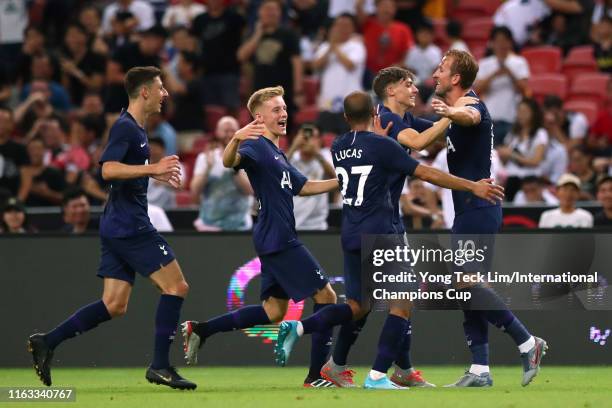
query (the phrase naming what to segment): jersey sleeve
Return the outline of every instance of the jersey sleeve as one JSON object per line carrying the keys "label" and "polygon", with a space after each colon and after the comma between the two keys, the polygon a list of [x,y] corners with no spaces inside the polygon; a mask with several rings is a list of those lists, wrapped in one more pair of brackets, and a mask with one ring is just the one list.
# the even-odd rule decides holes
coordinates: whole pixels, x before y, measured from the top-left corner
{"label": "jersey sleeve", "polygon": [[247,140],[242,143],[239,148],[238,151],[241,157],[239,165],[235,167],[236,170],[241,169],[246,169],[252,166],[257,163],[259,156],[257,145],[255,144],[253,140]]}
{"label": "jersey sleeve", "polygon": [[293,195],[298,195],[301,190],[308,180],[303,174],[292,165],[290,163],[289,167],[289,171],[291,179],[291,187]]}
{"label": "jersey sleeve", "polygon": [[382,139],[383,142],[378,156],[382,166],[391,172],[409,175],[413,175],[416,168],[420,163],[407,154],[405,150],[397,142],[387,139]]}
{"label": "jersey sleeve", "polygon": [[397,141],[399,133],[405,129],[409,127],[402,119],[399,115],[391,112],[385,112],[380,115],[381,125],[383,129],[387,127],[390,122],[392,123],[390,130],[389,128],[388,136]]}
{"label": "jersey sleeve", "polygon": [[126,122],[115,125],[111,130],[108,143],[99,161],[100,164],[111,161],[121,162],[124,158],[130,146],[130,140],[131,128]]}
{"label": "jersey sleeve", "polygon": [[412,120],[412,124],[411,127],[419,133],[424,131],[432,127],[434,123],[432,121],[425,119],[417,117],[415,117],[411,115]]}

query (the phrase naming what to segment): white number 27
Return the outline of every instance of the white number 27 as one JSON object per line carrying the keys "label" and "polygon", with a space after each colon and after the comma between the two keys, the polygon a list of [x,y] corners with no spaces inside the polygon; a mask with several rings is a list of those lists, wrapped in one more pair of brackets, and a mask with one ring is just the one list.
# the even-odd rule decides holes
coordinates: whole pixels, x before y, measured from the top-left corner
{"label": "white number 27", "polygon": [[346,196],[349,180],[349,173],[342,167],[336,167],[336,173],[342,184],[341,193],[343,197],[343,203],[348,205],[359,206],[363,203],[364,188],[368,177],[372,169],[373,165],[367,165],[363,166],[355,166],[351,167],[351,174],[359,174],[359,179],[357,189],[357,198],[347,198]]}

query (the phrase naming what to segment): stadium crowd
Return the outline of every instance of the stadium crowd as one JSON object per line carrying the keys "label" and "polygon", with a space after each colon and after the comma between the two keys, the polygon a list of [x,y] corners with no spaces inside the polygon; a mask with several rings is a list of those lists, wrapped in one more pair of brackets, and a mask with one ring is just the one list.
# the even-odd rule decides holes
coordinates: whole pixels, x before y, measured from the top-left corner
{"label": "stadium crowd", "polygon": [[[486,104],[494,121],[494,178],[506,187],[506,199],[516,205],[560,206],[543,214],[539,226],[588,227],[612,223],[612,0],[367,0],[140,0],[94,1],[10,0],[0,13],[0,232],[11,233],[36,231],[26,215],[32,207],[61,206],[65,232],[77,233],[98,228],[89,207],[105,203],[108,188],[100,176],[98,160],[104,148],[109,128],[128,101],[122,83],[126,71],[135,66],[155,65],[163,69],[164,83],[170,95],[161,114],[148,119],[152,163],[169,154],[179,154],[183,164],[183,188],[177,192],[151,180],[148,195],[151,216],[160,231],[173,230],[163,210],[199,205],[200,212],[193,226],[198,231],[250,230],[254,208],[251,188],[244,172],[225,169],[221,164],[221,151],[236,130],[251,120],[244,101],[253,89],[282,84],[289,113],[290,133],[281,144],[291,162],[310,179],[334,176],[329,147],[336,136],[348,129],[342,114],[342,100],[351,90],[370,90],[372,78],[385,66],[402,65],[414,72],[420,96],[414,115],[435,118],[429,104],[433,88],[432,73],[449,47],[472,51],[481,66],[473,88]],[[408,182],[400,206],[414,228],[448,228],[448,195],[419,180]],[[297,229],[326,230],[329,207],[340,206],[338,193],[325,197],[295,197]],[[446,160],[443,142],[413,156],[444,169]],[[595,216],[575,205],[585,201],[598,201],[602,208]]]}

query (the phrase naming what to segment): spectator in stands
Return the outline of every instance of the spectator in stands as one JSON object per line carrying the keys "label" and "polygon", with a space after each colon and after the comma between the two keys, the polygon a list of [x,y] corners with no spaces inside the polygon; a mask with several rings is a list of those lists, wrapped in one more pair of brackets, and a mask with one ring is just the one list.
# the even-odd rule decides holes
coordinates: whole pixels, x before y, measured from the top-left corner
{"label": "spectator in stands", "polygon": [[9,198],[2,208],[0,222],[0,232],[7,234],[21,234],[34,231],[28,231],[27,225],[26,220],[27,222],[26,210],[23,204],[15,198]]}
{"label": "spectator in stands", "polygon": [[206,74],[202,79],[203,95],[207,104],[223,106],[227,108],[233,113],[237,113],[240,105],[240,79],[241,67],[237,55],[241,43],[243,31],[246,23],[243,17],[232,8],[227,8],[224,0],[207,0],[207,12],[196,17],[193,23],[192,32],[199,40],[201,48],[201,71]]}
{"label": "spectator in stands", "polygon": [[606,176],[600,180],[597,186],[597,199],[602,206],[602,210],[594,216],[594,226],[612,226],[612,176]]}
{"label": "spectator in stands", "polygon": [[612,0],[602,0],[600,1],[596,1],[594,6],[591,20],[593,24],[599,23],[603,18],[607,16],[612,18]]}
{"label": "spectator in stands", "polygon": [[45,119],[55,116],[55,112],[49,101],[50,94],[47,87],[37,85],[30,93],[27,98],[14,109],[14,118],[19,134],[26,135],[26,139],[31,138],[32,129],[34,125],[38,120]]}
{"label": "spectator in stands", "polygon": [[590,130],[590,134],[587,140],[587,146],[594,155],[598,157],[608,157],[612,156],[612,81],[609,81],[607,87],[607,99],[604,107],[600,109],[595,122]]}
{"label": "spectator in stands", "polygon": [[431,81],[431,77],[433,72],[440,62],[442,58],[442,53],[440,48],[433,43],[434,37],[434,28],[431,22],[425,21],[415,29],[415,33],[416,45],[409,50],[404,63],[412,72],[414,72],[420,83],[419,90],[424,100],[427,100],[432,91],[431,86],[424,86],[426,82]]}
{"label": "spectator in stands", "polygon": [[418,27],[428,23],[427,19],[422,11],[428,0],[395,0],[396,6],[397,8],[396,19],[407,25],[409,27]]}
{"label": "spectator in stands", "polygon": [[495,144],[501,144],[516,118],[516,107],[518,102],[525,93],[527,86],[527,79],[530,74],[527,60],[523,57],[514,53],[514,42],[511,31],[506,27],[494,27],[490,35],[490,41],[493,54],[482,59],[479,63],[479,69],[474,86],[476,92],[480,95],[487,106],[494,123]]}
{"label": "spectator in stands", "polygon": [[288,130],[292,127],[293,115],[298,107],[302,106],[303,96],[303,67],[300,53],[299,40],[296,34],[290,29],[281,25],[281,3],[276,0],[263,0],[259,9],[259,17],[254,32],[238,50],[238,59],[241,63],[252,59],[254,68],[253,85],[254,89],[280,85],[284,88],[285,94],[284,98],[289,115]]}
{"label": "spectator in stands", "polygon": [[594,55],[599,71],[608,73],[612,73],[612,17],[606,15],[596,26],[594,29]]}
{"label": "spectator in stands", "polygon": [[362,30],[367,53],[367,59],[366,66],[370,76],[373,77],[381,69],[389,66],[402,64],[406,57],[408,50],[414,45],[414,41],[411,29],[403,23],[395,20],[397,8],[394,0],[376,0],[376,12],[374,16],[369,16],[366,11],[362,6],[363,2],[357,2],[357,14]]}
{"label": "spectator in stands", "polygon": [[104,111],[104,105],[102,97],[99,93],[91,92],[87,92],[84,96],[78,115],[82,117],[86,116],[90,117],[94,119],[98,125],[100,132],[100,136],[104,136],[106,129],[107,125],[105,116]]}
{"label": "spectator in stands", "polygon": [[166,43],[165,51],[165,58],[167,61],[164,68],[176,78],[178,75],[178,61],[182,52],[189,52],[197,55],[198,45],[196,37],[193,36],[188,28],[180,26],[173,29],[170,34],[170,41]]}
{"label": "spectator in stands", "polygon": [[430,228],[434,229],[445,228],[445,224],[441,209],[438,204],[438,200],[435,191],[426,187],[425,183],[419,179],[414,178],[406,182],[408,186],[403,192],[400,198],[400,209],[403,216],[410,216],[412,224],[406,227],[414,229],[423,229]]}
{"label": "spectator in stands", "polygon": [[[331,154],[328,148],[322,149],[319,129],[311,124],[305,124],[300,128],[287,153],[288,161],[310,180],[321,180],[336,177],[332,162]],[[294,212],[297,230],[327,230],[327,218],[329,211],[329,198],[327,193],[315,196],[305,197],[294,197]]]}
{"label": "spectator in stands", "polygon": [[562,1],[550,0],[545,1],[550,8],[552,13],[551,17],[541,22],[544,28],[546,43],[561,47],[565,55],[574,46],[590,43],[589,33],[590,35],[591,20],[594,4],[594,0],[566,0]]}
{"label": "spectator in stands", "polygon": [[117,24],[123,25],[128,32],[149,30],[155,23],[154,9],[149,2],[141,0],[118,0],[108,5],[104,10],[102,21],[102,32],[107,36],[111,36],[116,29]]}
{"label": "spectator in stands", "polygon": [[[176,208],[176,190],[167,183],[150,178],[147,193],[147,197],[148,203],[165,209]],[[153,164],[158,162],[164,157],[168,155],[166,151],[165,143],[162,138],[155,136],[149,130],[149,135],[150,163]],[[182,173],[184,179],[184,170]]]}
{"label": "spectator in stands", "polygon": [[320,112],[319,123],[323,131],[339,134],[349,130],[343,115],[343,101],[345,96],[353,91],[362,90],[362,81],[365,67],[366,51],[362,38],[355,35],[356,29],[356,22],[350,14],[341,14],[334,21],[328,33],[328,41],[324,42],[317,50],[312,64],[314,69],[320,71],[321,87],[318,102]]}
{"label": "spectator in stands", "polygon": [[509,28],[516,43],[520,48],[527,42],[529,35],[529,30],[540,22],[550,14],[550,7],[546,4],[549,0],[507,0],[498,8],[493,17],[493,21],[496,26],[504,26]]}
{"label": "spectator in stands", "polygon": [[193,195],[200,198],[200,211],[199,216],[194,225],[198,231],[247,230],[251,228],[252,222],[250,211],[252,201],[250,197],[253,193],[248,178],[243,170],[236,171],[224,167],[222,163],[222,154],[225,147],[239,128],[239,124],[234,117],[226,116],[219,120],[216,127],[214,140],[209,143],[204,152],[198,155],[194,168],[194,173],[190,188]]}
{"label": "spectator in stands", "polygon": [[199,15],[206,11],[206,7],[201,4],[197,3],[192,0],[181,0],[176,4],[174,4],[167,7],[162,19],[162,24],[166,29],[171,30],[174,28],[182,26],[185,27],[191,27],[193,20]]}
{"label": "spectator in stands", "polygon": [[[300,32],[302,39],[314,40],[319,37],[323,28],[327,21],[328,7],[329,5],[327,0],[322,1],[312,0],[291,0],[291,14],[294,15],[293,20],[296,27]],[[355,15],[354,11],[351,15]],[[345,13],[341,13],[337,15],[344,14]]]}
{"label": "spectator in stands", "polygon": [[166,33],[162,26],[153,26],[148,30],[141,33],[140,41],[133,43],[129,43],[116,49],[111,58],[107,64],[107,95],[105,103],[105,111],[114,113],[118,112],[123,108],[127,107],[128,103],[127,95],[124,88],[124,81],[125,73],[131,68],[138,66],[160,66],[161,62],[160,54],[163,49]]}
{"label": "spectator in stands", "polygon": [[22,144],[11,140],[14,128],[13,112],[9,109],[0,107],[0,189],[7,189],[12,195],[16,195],[19,189],[20,181],[20,167],[28,164],[29,160],[25,146]]}
{"label": "spectator in stands", "polygon": [[541,171],[540,176],[545,180],[554,185],[563,174],[567,172],[569,161],[569,155],[566,147],[555,138],[549,136],[544,159],[540,166]]}
{"label": "spectator in stands", "polygon": [[505,138],[505,145],[496,148],[500,158],[506,165],[506,172],[508,176],[505,193],[508,201],[512,201],[521,184],[521,180],[528,176],[539,176],[541,172],[540,164],[544,160],[548,143],[548,135],[542,127],[542,114],[537,102],[532,99],[524,99],[519,103],[516,121],[511,130]]}
{"label": "spectator in stands", "polygon": [[91,50],[101,55],[107,56],[109,52],[109,48],[104,39],[101,27],[102,14],[98,8],[92,5],[87,5],[81,8],[78,14],[78,22],[86,29],[88,36],[88,42]]}
{"label": "spectator in stands", "polygon": [[451,20],[447,22],[446,29],[446,33],[450,44],[449,49],[455,49],[470,52],[469,48],[462,38],[462,27],[461,23],[455,20]]}
{"label": "spectator in stands", "polygon": [[579,200],[594,200],[597,188],[597,174],[593,168],[593,157],[584,147],[574,147],[570,152],[570,158],[569,171],[580,179],[581,183],[581,188]]}
{"label": "spectator in stands", "polygon": [[559,199],[559,208],[548,210],[543,212],[538,223],[540,228],[591,228],[593,225],[593,217],[591,213],[583,209],[576,208],[576,201],[578,200],[580,189],[580,180],[575,176],[571,174],[564,174],[557,183],[557,195]]}
{"label": "spectator in stands", "polygon": [[575,146],[582,145],[588,134],[589,125],[588,120],[583,113],[567,111],[563,110],[563,100],[556,95],[547,95],[544,99],[543,104],[544,126],[551,138],[554,138],[567,147],[568,150]]}
{"label": "spectator in stands", "polygon": [[86,194],[83,190],[72,188],[63,193],[62,208],[64,226],[62,227],[62,231],[72,234],[81,234],[87,231],[94,231],[98,229],[97,222],[91,218],[90,204]]}
{"label": "spectator in stands", "polygon": [[50,206],[59,205],[62,200],[62,193],[65,188],[65,181],[61,171],[55,168],[44,165],[45,147],[42,138],[35,138],[28,141],[27,148],[30,164],[20,168],[21,182],[18,194],[18,198],[28,206]]}
{"label": "spectator in stands", "polygon": [[198,76],[198,56],[194,53],[183,51],[179,55],[177,69],[178,76],[174,78],[171,74],[166,77],[166,86],[172,97],[169,105],[172,112],[170,122],[176,131],[202,131],[204,127],[204,112],[203,108],[204,104],[204,96],[202,92],[201,82]]}
{"label": "spectator in stands", "polygon": [[177,144],[177,135],[175,130],[167,121],[162,113],[155,113],[148,116],[147,123],[148,134],[152,137],[162,139],[164,148],[164,153],[167,155],[174,155],[178,153]]}
{"label": "spectator in stands", "polygon": [[56,110],[64,112],[72,108],[69,95],[65,88],[59,83],[53,80],[55,69],[53,66],[51,57],[47,52],[33,55],[31,69],[32,81],[24,85],[21,91],[20,98],[21,101],[26,100],[30,93],[37,92],[42,92],[48,95],[49,102]]}
{"label": "spectator in stands", "polygon": [[63,72],[62,82],[70,96],[72,104],[80,105],[86,91],[99,92],[102,88],[104,84],[104,76],[106,65],[106,61],[105,57],[90,50],[88,43],[88,35],[86,29],[78,23],[72,23],[67,27],[64,42],[64,57],[60,59]]}
{"label": "spectator in stands", "polygon": [[45,38],[43,33],[40,28],[32,25],[25,28],[24,40],[20,54],[17,58],[17,62],[15,66],[11,67],[14,69],[12,77],[16,79],[20,85],[22,85],[30,82],[32,78],[31,73],[32,60],[33,56],[45,52]]}
{"label": "spectator in stands", "polygon": [[521,189],[514,197],[513,204],[518,205],[538,204],[555,205],[559,205],[559,200],[545,187],[542,178],[535,176],[527,176],[522,180]]}
{"label": "spectator in stands", "polygon": [[334,19],[338,16],[342,14],[347,13],[352,15],[356,15],[358,11],[359,7],[361,7],[365,15],[371,15],[375,14],[376,10],[375,4],[375,0],[329,0],[328,16],[330,19]]}

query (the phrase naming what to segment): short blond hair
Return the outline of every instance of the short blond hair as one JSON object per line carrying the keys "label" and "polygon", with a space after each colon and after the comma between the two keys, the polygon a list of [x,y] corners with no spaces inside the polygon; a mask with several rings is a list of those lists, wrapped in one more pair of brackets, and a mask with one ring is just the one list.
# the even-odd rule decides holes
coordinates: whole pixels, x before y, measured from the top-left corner
{"label": "short blond hair", "polygon": [[247,103],[247,107],[252,116],[255,112],[264,102],[265,102],[275,97],[280,96],[284,96],[284,88],[281,86],[274,87],[269,87],[260,89],[253,93],[250,97]]}

